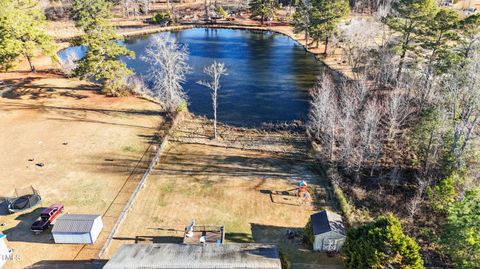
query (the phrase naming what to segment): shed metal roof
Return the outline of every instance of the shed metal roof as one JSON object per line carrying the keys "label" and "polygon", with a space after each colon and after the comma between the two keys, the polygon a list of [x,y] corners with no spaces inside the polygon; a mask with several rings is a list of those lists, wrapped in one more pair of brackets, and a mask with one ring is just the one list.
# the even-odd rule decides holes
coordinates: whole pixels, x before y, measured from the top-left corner
{"label": "shed metal roof", "polygon": [[101,217],[100,215],[78,214],[68,214],[58,217],[56,220],[51,233],[86,233],[90,232],[96,219]]}
{"label": "shed metal roof", "polygon": [[140,268],[144,269],[153,268],[161,268],[180,269],[184,268],[195,269],[208,269],[212,268],[221,269],[239,268],[250,269],[281,269],[281,264],[277,247],[273,245],[261,244],[211,244],[201,245],[179,244],[128,244],[122,246],[104,267],[104,269],[129,269]]}
{"label": "shed metal roof", "polygon": [[330,211],[325,210],[311,215],[311,220],[313,232],[314,235],[322,234],[328,232],[333,231],[345,236],[345,228],[342,221],[342,217],[340,215]]}

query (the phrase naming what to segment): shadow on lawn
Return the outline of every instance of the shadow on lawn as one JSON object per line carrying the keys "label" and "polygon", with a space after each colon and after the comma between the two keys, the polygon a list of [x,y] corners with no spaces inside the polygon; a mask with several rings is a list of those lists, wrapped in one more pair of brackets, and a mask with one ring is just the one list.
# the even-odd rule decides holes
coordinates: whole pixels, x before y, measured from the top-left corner
{"label": "shadow on lawn", "polygon": [[287,159],[272,157],[250,156],[227,156],[220,154],[214,154],[211,152],[208,154],[194,153],[190,152],[183,154],[170,152],[162,160],[161,164],[154,173],[161,175],[176,175],[211,176],[236,177],[244,176],[255,177],[259,177],[265,179],[298,178],[295,173],[291,170]]}
{"label": "shadow on lawn", "polygon": [[77,93],[79,91],[94,91],[99,92],[100,88],[92,84],[90,85],[81,85],[73,87],[57,87],[43,84],[35,85],[30,84],[40,78],[30,77],[24,79],[10,79],[4,80],[3,85],[1,85],[0,90],[3,90],[2,97],[10,99],[20,99],[24,97],[28,97],[29,99],[36,100],[44,98],[52,98],[58,96],[70,97],[76,99],[81,99],[86,98],[89,96]]}

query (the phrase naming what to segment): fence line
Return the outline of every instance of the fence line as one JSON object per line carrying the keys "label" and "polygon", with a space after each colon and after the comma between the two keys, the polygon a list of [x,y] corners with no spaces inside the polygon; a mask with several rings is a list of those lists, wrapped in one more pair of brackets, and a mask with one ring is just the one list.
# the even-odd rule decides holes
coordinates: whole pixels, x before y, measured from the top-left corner
{"label": "fence line", "polygon": [[[166,132],[161,144],[160,145],[155,154],[138,184],[119,216],[99,253],[99,258],[103,257],[108,249],[115,234],[122,224],[130,208],[133,204],[136,197],[140,191],[145,185],[147,180],[150,173],[158,162],[160,158],[162,153],[169,141],[169,137],[171,130],[173,130],[180,121],[181,121],[182,115],[175,115],[172,121],[171,125]],[[151,146],[155,144],[153,142]]]}

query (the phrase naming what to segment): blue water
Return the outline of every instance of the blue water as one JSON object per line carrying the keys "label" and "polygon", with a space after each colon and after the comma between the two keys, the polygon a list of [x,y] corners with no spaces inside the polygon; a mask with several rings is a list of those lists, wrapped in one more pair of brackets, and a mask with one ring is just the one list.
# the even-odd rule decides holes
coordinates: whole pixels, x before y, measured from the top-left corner
{"label": "blue water", "polygon": [[[323,67],[311,54],[306,53],[300,45],[286,36],[270,32],[241,30],[196,28],[169,33],[160,33],[155,35],[173,34],[180,43],[187,45],[190,53],[189,63],[193,70],[187,77],[187,82],[184,86],[189,98],[189,110],[198,115],[212,116],[211,98],[209,90],[195,82],[209,78],[202,72],[205,66],[211,64],[214,60],[224,62],[228,71],[228,76],[223,77],[218,99],[218,121],[238,126],[257,126],[265,122],[285,122],[299,119],[304,120],[307,114],[309,98],[308,89],[313,86]],[[123,59],[129,67],[133,68],[137,74],[143,75],[148,68],[147,64],[141,60],[141,56],[145,54],[145,49],[153,35],[147,35],[125,40],[124,44],[136,53],[136,59]]]}

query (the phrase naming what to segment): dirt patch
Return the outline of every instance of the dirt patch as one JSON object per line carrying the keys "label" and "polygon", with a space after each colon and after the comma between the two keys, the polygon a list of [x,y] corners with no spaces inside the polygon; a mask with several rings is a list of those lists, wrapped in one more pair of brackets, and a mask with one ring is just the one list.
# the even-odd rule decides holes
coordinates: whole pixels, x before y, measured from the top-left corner
{"label": "dirt patch", "polygon": [[[134,97],[110,98],[97,94],[94,85],[73,79],[67,79],[51,73],[39,73],[32,75],[21,73],[0,74],[1,81],[0,91],[3,95],[0,99],[0,144],[2,151],[0,158],[0,195],[6,197],[12,195],[14,188],[33,185],[40,193],[42,197],[41,208],[57,202],[65,204],[65,213],[87,213],[104,215],[104,232],[112,225],[115,218],[115,207],[111,207],[112,201],[119,197],[128,196],[128,191],[119,193],[123,186],[136,186],[131,174],[163,121],[157,105]],[[81,253],[82,245],[55,245],[49,231],[35,237],[28,229],[38,215],[40,209],[36,208],[22,213],[2,216],[2,223],[6,223],[0,230],[7,235],[7,245],[14,250],[14,259],[7,264],[8,268],[22,268],[29,265],[58,260],[89,259],[96,257],[96,247]]]}

